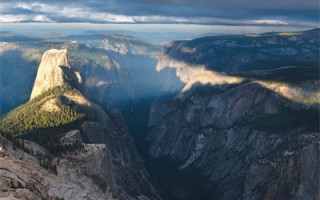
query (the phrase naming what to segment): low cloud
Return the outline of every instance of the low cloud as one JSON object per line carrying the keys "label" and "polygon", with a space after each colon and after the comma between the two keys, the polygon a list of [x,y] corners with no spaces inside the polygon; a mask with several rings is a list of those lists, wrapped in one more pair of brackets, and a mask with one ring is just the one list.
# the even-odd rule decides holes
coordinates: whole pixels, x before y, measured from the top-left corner
{"label": "low cloud", "polygon": [[274,25],[289,25],[289,23],[285,21],[279,20],[265,19],[261,19],[263,20],[253,20],[252,22],[257,24],[261,24]]}
{"label": "low cloud", "polygon": [[1,15],[0,18],[0,22],[2,23],[6,23],[23,22],[53,22],[49,18],[43,15]]}
{"label": "low cloud", "polygon": [[200,0],[196,1],[188,0],[164,0],[160,1],[150,0],[141,0],[131,1],[127,0],[119,1],[112,0],[103,2],[104,1],[92,0],[84,1],[76,0],[67,2],[62,0],[50,1],[45,0],[41,1],[35,1],[27,0],[23,1],[7,0],[2,0],[0,4],[0,23],[7,23],[36,22],[55,22],[59,23],[68,22],[111,23],[156,23],[169,24],[173,23],[196,24],[221,25],[234,25],[275,26],[300,25],[319,26],[319,10],[317,0],[291,0],[289,3],[284,0],[273,0],[261,2],[257,2],[250,0],[245,0],[241,1],[235,0]]}

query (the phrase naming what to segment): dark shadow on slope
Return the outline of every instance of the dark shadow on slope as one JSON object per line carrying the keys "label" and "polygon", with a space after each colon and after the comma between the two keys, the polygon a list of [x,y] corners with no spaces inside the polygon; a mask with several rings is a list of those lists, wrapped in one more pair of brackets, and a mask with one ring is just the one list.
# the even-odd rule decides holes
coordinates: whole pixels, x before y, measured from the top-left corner
{"label": "dark shadow on slope", "polygon": [[301,131],[306,132],[320,132],[319,124],[320,120],[319,115],[320,114],[318,109],[312,108],[297,110],[295,110],[289,107],[284,107],[283,109],[276,113],[260,117],[249,123],[247,125],[251,126],[255,129],[265,131],[272,133],[283,132],[289,132],[302,127]]}
{"label": "dark shadow on slope", "polygon": [[[256,119],[252,120],[248,119],[241,122],[235,123],[240,126],[249,126],[255,129],[272,133],[284,132],[288,132],[292,130],[296,129],[300,127],[303,131],[312,132],[319,132],[320,130],[319,126],[320,120],[320,112],[319,108],[320,102],[308,105],[293,99],[289,99],[281,95],[276,92],[266,88],[268,94],[272,94],[276,96],[280,96],[282,100],[278,100],[280,103],[281,109],[276,112],[271,114],[258,112]],[[202,86],[201,83],[195,84],[193,86],[190,90],[186,91],[184,95],[184,98],[176,99],[166,102],[168,104],[172,104],[172,107],[175,107],[181,110],[186,109],[188,105],[192,105],[192,98],[196,97],[201,98],[206,98],[213,95],[218,95],[223,93],[237,88],[237,87],[250,82],[249,78],[248,80],[240,83],[234,84],[225,84],[216,86],[208,84]],[[302,74],[302,78],[305,82],[306,79]],[[217,127],[209,127],[215,129]],[[262,88],[264,86],[259,86]],[[292,76],[290,79],[292,80]],[[294,79],[295,81],[298,79]],[[317,90],[313,92],[317,92]]]}
{"label": "dark shadow on slope", "polygon": [[214,183],[210,182],[206,176],[202,174],[200,169],[191,168],[184,170],[180,170],[178,169],[183,163],[173,160],[169,158],[153,158],[149,156],[145,157],[145,161],[144,163],[148,171],[151,175],[155,183],[161,186],[162,192],[164,196],[163,198],[167,200],[199,200],[214,199],[216,186]]}
{"label": "dark shadow on slope", "polygon": [[60,67],[64,74],[63,78],[64,78],[66,83],[67,83],[72,87],[70,88],[74,88],[80,91],[82,90],[82,87],[80,82],[79,84],[80,79],[79,81],[78,78],[74,70],[75,69],[73,69],[68,66],[60,66]]}
{"label": "dark shadow on slope", "polygon": [[[210,70],[212,72],[226,76],[226,81],[222,76],[220,79],[221,84],[211,85],[213,84],[205,84],[198,82],[193,84],[191,88],[180,93],[184,94],[181,96],[196,94],[200,92],[207,93],[211,91],[214,92],[218,92],[223,91],[231,87],[233,87],[252,81],[264,83],[273,87],[272,84],[274,84],[278,87],[282,86],[295,89],[294,92],[301,93],[300,97],[307,96],[302,94],[304,92],[308,92],[317,93],[318,91],[320,68],[318,67],[303,66],[299,67],[295,66],[287,66],[273,69],[261,70],[254,70],[243,72],[238,72],[226,74]],[[234,83],[224,84],[228,79],[232,77],[242,79],[242,81]],[[298,99],[291,99],[292,102],[301,103]]]}
{"label": "dark shadow on slope", "polygon": [[[128,126],[136,143],[137,148],[144,159],[144,163],[155,184],[160,186],[164,199],[173,200],[181,199],[185,200],[193,200],[197,199],[201,200],[206,199],[212,199],[215,194],[214,192],[216,185],[210,182],[206,176],[202,174],[200,170],[195,168],[189,168],[185,170],[180,170],[177,168],[184,163],[167,158],[155,158],[149,155],[150,142],[145,140],[146,136],[149,131],[148,124],[150,108],[151,103],[156,101],[163,102],[171,102],[173,98],[178,94],[176,92],[169,95],[144,99],[136,102],[133,107],[133,110],[124,113],[126,120]],[[237,86],[237,84],[231,85],[222,85],[218,87],[207,85],[196,84],[190,91],[197,93],[197,95],[206,95],[214,93],[218,94],[226,90]],[[186,104],[181,103],[179,99],[174,100],[178,108]]]}
{"label": "dark shadow on slope", "polygon": [[23,135],[18,137],[24,139],[32,141],[45,148],[49,150],[53,155],[58,156],[70,147],[70,151],[72,147],[73,148],[71,144],[67,145],[61,144],[60,139],[66,133],[69,131],[77,129],[85,120],[86,119],[81,119],[83,120],[78,120],[68,124],[62,124],[58,126],[54,127],[44,128],[40,128],[29,132]]}
{"label": "dark shadow on slope", "polygon": [[279,68],[271,70],[260,70],[244,72],[233,73],[232,75],[236,76],[240,76],[244,78],[251,79],[266,81],[274,81],[281,82],[289,84],[293,84],[303,82],[303,81],[318,80],[319,78],[320,70],[319,66],[309,67],[305,67],[301,66],[303,67],[287,67]]}
{"label": "dark shadow on slope", "polygon": [[[148,125],[149,115],[151,103],[155,101],[155,98],[147,98],[149,99],[140,100],[133,104],[132,110],[123,112],[124,114],[127,125],[135,141],[137,148],[144,160],[144,164],[151,177],[152,182],[160,189],[164,199],[170,200],[181,199],[187,200],[196,199],[212,199],[215,186],[197,169],[180,170],[177,168],[183,164],[179,161],[175,161],[169,158],[159,158],[159,159],[151,157],[148,152],[150,144],[149,141],[144,140],[149,130]],[[158,101],[168,101],[173,98],[176,94],[165,96],[158,98]]]}

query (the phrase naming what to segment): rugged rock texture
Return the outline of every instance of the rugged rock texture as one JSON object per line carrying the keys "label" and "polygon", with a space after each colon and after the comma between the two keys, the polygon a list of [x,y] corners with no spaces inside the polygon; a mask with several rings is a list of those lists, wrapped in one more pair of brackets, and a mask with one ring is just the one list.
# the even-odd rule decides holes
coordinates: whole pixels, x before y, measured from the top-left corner
{"label": "rugged rock texture", "polygon": [[[84,148],[78,151],[65,154],[59,158],[55,158],[53,162],[57,163],[57,175],[53,174],[41,167],[37,159],[20,150],[13,150],[12,144],[8,141],[1,137],[1,146],[5,147],[6,156],[0,158],[0,197],[6,199],[25,199],[29,200],[46,199],[53,199],[56,197],[62,197],[66,199],[82,200],[93,199],[157,199],[150,194],[143,194],[143,191],[132,188],[135,192],[137,196],[129,196],[126,192],[119,184],[118,176],[115,176],[117,167],[112,164],[114,158],[110,153],[110,149],[104,144],[86,144]],[[132,187],[136,186],[134,182],[130,182]],[[126,181],[131,181],[130,177],[126,177]]]}
{"label": "rugged rock texture", "polygon": [[72,130],[72,131],[65,133],[65,136],[61,138],[60,137],[60,142],[63,144],[72,144],[73,142],[77,142],[77,141],[82,143],[83,141],[81,134],[79,130]]}
{"label": "rugged rock texture", "polygon": [[319,174],[320,166],[319,167],[320,159],[320,155],[319,157],[320,149],[320,143],[315,143],[303,149],[300,160],[299,161],[301,165],[300,184],[299,183],[297,194],[296,192],[297,199],[319,199],[320,197],[320,191],[319,187],[320,181],[318,175],[318,180],[316,174]]}
{"label": "rugged rock texture", "polygon": [[[57,166],[58,174],[55,175],[40,167],[39,162],[37,159],[20,150],[14,150],[11,143],[2,139],[1,145],[4,145],[6,150],[6,156],[0,159],[1,188],[2,192],[1,197],[11,199],[53,199],[56,197],[63,197],[66,199],[101,199],[108,198],[113,199],[111,194],[105,194],[102,191],[76,162],[66,161],[62,158],[55,160],[59,163]],[[84,154],[78,160],[82,159],[83,161],[86,156],[90,155],[90,159],[94,159],[93,155],[99,155],[97,150],[93,150],[95,147],[99,149],[99,145],[88,145],[84,148],[89,150],[80,153]],[[100,160],[100,156],[95,158]]]}
{"label": "rugged rock texture", "polygon": [[[38,101],[41,112],[54,114],[63,109],[72,110],[85,116],[82,120],[72,122],[71,130],[60,135],[60,144],[69,145],[77,141],[84,142],[84,147],[55,157],[46,149],[34,143],[26,141],[24,147],[30,149],[30,155],[18,149],[1,136],[0,140],[6,156],[0,158],[0,180],[1,195],[6,198],[19,199],[48,199],[56,197],[62,197],[66,199],[117,199],[121,200],[130,199],[160,199],[158,193],[149,180],[149,176],[145,169],[141,158],[136,149],[132,138],[124,122],[121,112],[115,110],[109,114],[105,112],[101,106],[87,99],[78,91],[66,89],[30,101]],[[34,95],[39,95],[49,89],[69,83],[73,78],[74,73],[68,65],[66,50],[49,50],[44,55],[39,70],[34,90]],[[40,153],[53,159],[51,163],[56,166],[57,175],[41,168],[39,162],[34,156]],[[69,68],[68,74],[63,72],[62,68]],[[44,127],[48,129],[55,129],[60,127]],[[56,118],[62,117],[57,115]]]}
{"label": "rugged rock texture", "polygon": [[[174,99],[165,103],[152,103],[149,119],[149,133],[147,138],[150,143],[149,152],[151,156],[149,163],[157,162],[160,166],[151,166],[153,173],[161,182],[167,177],[167,182],[162,182],[162,186],[166,189],[170,198],[177,199],[300,199],[298,185],[311,186],[318,180],[314,171],[314,177],[306,182],[302,182],[302,164],[303,150],[315,145],[319,142],[319,103],[320,96],[318,75],[319,29],[309,31],[292,33],[272,33],[257,35],[208,37],[187,41],[176,41],[166,45],[156,67],[159,72],[166,70],[170,77],[176,76],[180,79],[167,79],[163,86],[164,90],[182,91]],[[310,198],[316,199],[319,186],[318,181]],[[171,171],[161,173],[161,167],[172,166]],[[183,184],[184,176],[188,176],[190,181]],[[313,166],[309,165],[307,169],[312,170]],[[183,176],[176,176],[180,171]],[[316,162],[318,158],[311,158]]]}
{"label": "rugged rock texture", "polygon": [[[220,199],[224,200],[241,199],[318,199],[320,188],[318,172],[319,168],[319,146],[320,142],[319,121],[319,104],[318,91],[310,89],[310,80],[315,87],[319,83],[316,76],[305,80],[301,80],[294,84],[289,81],[285,84],[272,84],[251,79],[241,83],[221,86],[217,85],[199,85],[179,95],[174,99],[165,103],[153,103],[150,110],[149,125],[150,131],[147,138],[150,143],[149,153],[153,158],[162,159],[164,163],[176,163],[176,168],[191,175],[200,172],[198,179],[207,179],[201,187],[208,193],[201,199]],[[190,189],[185,188],[188,183],[175,186],[180,192],[173,188],[168,192],[175,199],[198,199],[189,193]],[[299,98],[287,98],[295,94],[294,89],[295,84],[301,85],[300,91],[310,92],[311,100],[304,99],[304,92],[300,93]],[[286,72],[288,76],[295,68],[287,68]],[[262,72],[262,74],[268,74],[267,70]],[[280,73],[281,69],[272,76]]]}

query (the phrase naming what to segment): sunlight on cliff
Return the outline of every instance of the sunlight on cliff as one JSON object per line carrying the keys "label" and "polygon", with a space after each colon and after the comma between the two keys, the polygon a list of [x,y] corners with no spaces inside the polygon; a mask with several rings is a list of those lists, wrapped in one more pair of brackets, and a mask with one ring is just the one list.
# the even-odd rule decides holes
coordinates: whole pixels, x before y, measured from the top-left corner
{"label": "sunlight on cliff", "polygon": [[[195,64],[191,64],[173,59],[170,59],[165,56],[164,55],[158,63],[156,68],[158,72],[166,68],[171,68],[175,69],[177,77],[185,84],[181,91],[179,96],[193,88],[196,84],[217,86],[218,87],[224,85],[240,84],[249,81],[255,82],[268,89],[275,92],[285,98],[294,102],[303,104],[307,106],[320,105],[320,92],[318,88],[320,87],[320,80],[305,80],[299,83],[288,83],[284,81],[271,80],[265,80],[263,76],[261,78],[257,77],[246,77],[246,75],[238,74],[230,75],[223,73],[207,69],[205,65]],[[283,67],[278,69],[270,70],[266,72],[266,76],[269,72],[271,72],[276,73],[279,69],[283,70],[288,68],[289,70],[293,67]]]}
{"label": "sunlight on cliff", "polygon": [[263,81],[257,80],[254,82],[256,82],[262,86],[276,92],[283,97],[284,97],[290,100],[298,103],[302,103],[309,106],[312,105],[320,104],[320,93],[319,89],[320,81],[313,81],[315,82],[308,81],[295,85],[288,84],[288,83],[272,81]]}

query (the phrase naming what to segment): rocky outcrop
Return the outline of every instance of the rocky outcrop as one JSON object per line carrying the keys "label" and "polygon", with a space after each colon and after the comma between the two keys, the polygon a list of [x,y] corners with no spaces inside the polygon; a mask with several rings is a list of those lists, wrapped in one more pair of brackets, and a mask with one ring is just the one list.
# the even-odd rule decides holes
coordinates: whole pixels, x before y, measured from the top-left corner
{"label": "rocky outcrop", "polygon": [[281,160],[276,160],[280,157],[260,160],[251,165],[246,176],[244,190],[244,199],[307,199],[311,200],[318,199],[320,189],[319,178],[315,175],[319,173],[319,142],[314,142],[302,148],[299,152],[291,151],[293,152],[284,151]]}
{"label": "rocky outcrop", "polygon": [[12,144],[8,141],[2,138],[0,146],[4,145],[7,153],[5,157],[0,157],[0,186],[1,190],[0,195],[1,198],[34,200],[39,199],[54,199],[58,197],[66,199],[81,199],[85,200],[90,199],[137,199],[141,198],[150,199],[142,194],[132,198],[127,195],[121,188],[114,176],[115,172],[114,166],[112,166],[113,158],[107,146],[103,144],[86,144],[82,150],[75,152],[65,154],[61,157],[55,159],[57,170],[57,175],[51,173],[40,166],[38,160],[32,156],[18,149],[14,150]]}
{"label": "rocky outcrop", "polygon": [[[0,197],[14,199],[53,199],[56,197],[61,197],[72,200],[85,199],[99,200],[108,199],[160,199],[156,190],[149,181],[149,177],[144,168],[142,160],[136,150],[133,142],[127,132],[117,132],[116,126],[109,120],[107,129],[95,122],[86,122],[83,126],[84,135],[79,136],[76,131],[67,133],[61,140],[67,144],[71,144],[70,141],[75,142],[72,136],[76,135],[78,140],[82,140],[83,137],[89,137],[95,142],[86,143],[82,149],[63,154],[62,156],[54,158],[52,162],[56,165],[57,174],[54,174],[40,166],[39,160],[31,155],[19,149],[14,148],[12,143],[1,137],[0,140],[0,145],[4,150],[5,154],[0,159]],[[35,153],[39,152],[46,155],[50,152],[36,144],[25,141],[25,147],[32,149]],[[99,135],[105,139],[100,141]],[[85,129],[88,125],[90,129]],[[114,130],[109,128],[114,126]],[[124,128],[119,126],[119,130]]]}
{"label": "rocky outcrop", "polygon": [[319,143],[314,143],[304,148],[301,154],[299,161],[298,161],[301,166],[300,181],[296,195],[297,199],[307,199],[305,200],[319,199],[320,197],[320,183],[319,176],[316,175],[320,173],[320,165],[319,167],[320,159],[320,143],[318,142]]}
{"label": "rocky outcrop", "polygon": [[60,137],[60,142],[63,144],[71,144],[75,142],[79,142],[82,143],[83,141],[81,134],[79,130],[73,130],[71,131],[70,131],[64,134],[66,135],[61,138]]}
{"label": "rocky outcrop", "polygon": [[141,158],[136,149],[135,144],[129,133],[124,123],[124,119],[119,111],[114,111],[104,119],[105,124],[92,121],[85,121],[80,127],[83,136],[89,144],[103,144],[105,145],[103,153],[101,153],[100,158],[103,158],[97,163],[93,162],[87,163],[89,171],[95,169],[95,170],[100,169],[99,175],[95,175],[99,184],[106,189],[114,192],[118,199],[129,199],[134,197],[145,196],[144,198],[151,199],[158,199],[157,192],[149,180],[149,176],[146,171]]}

